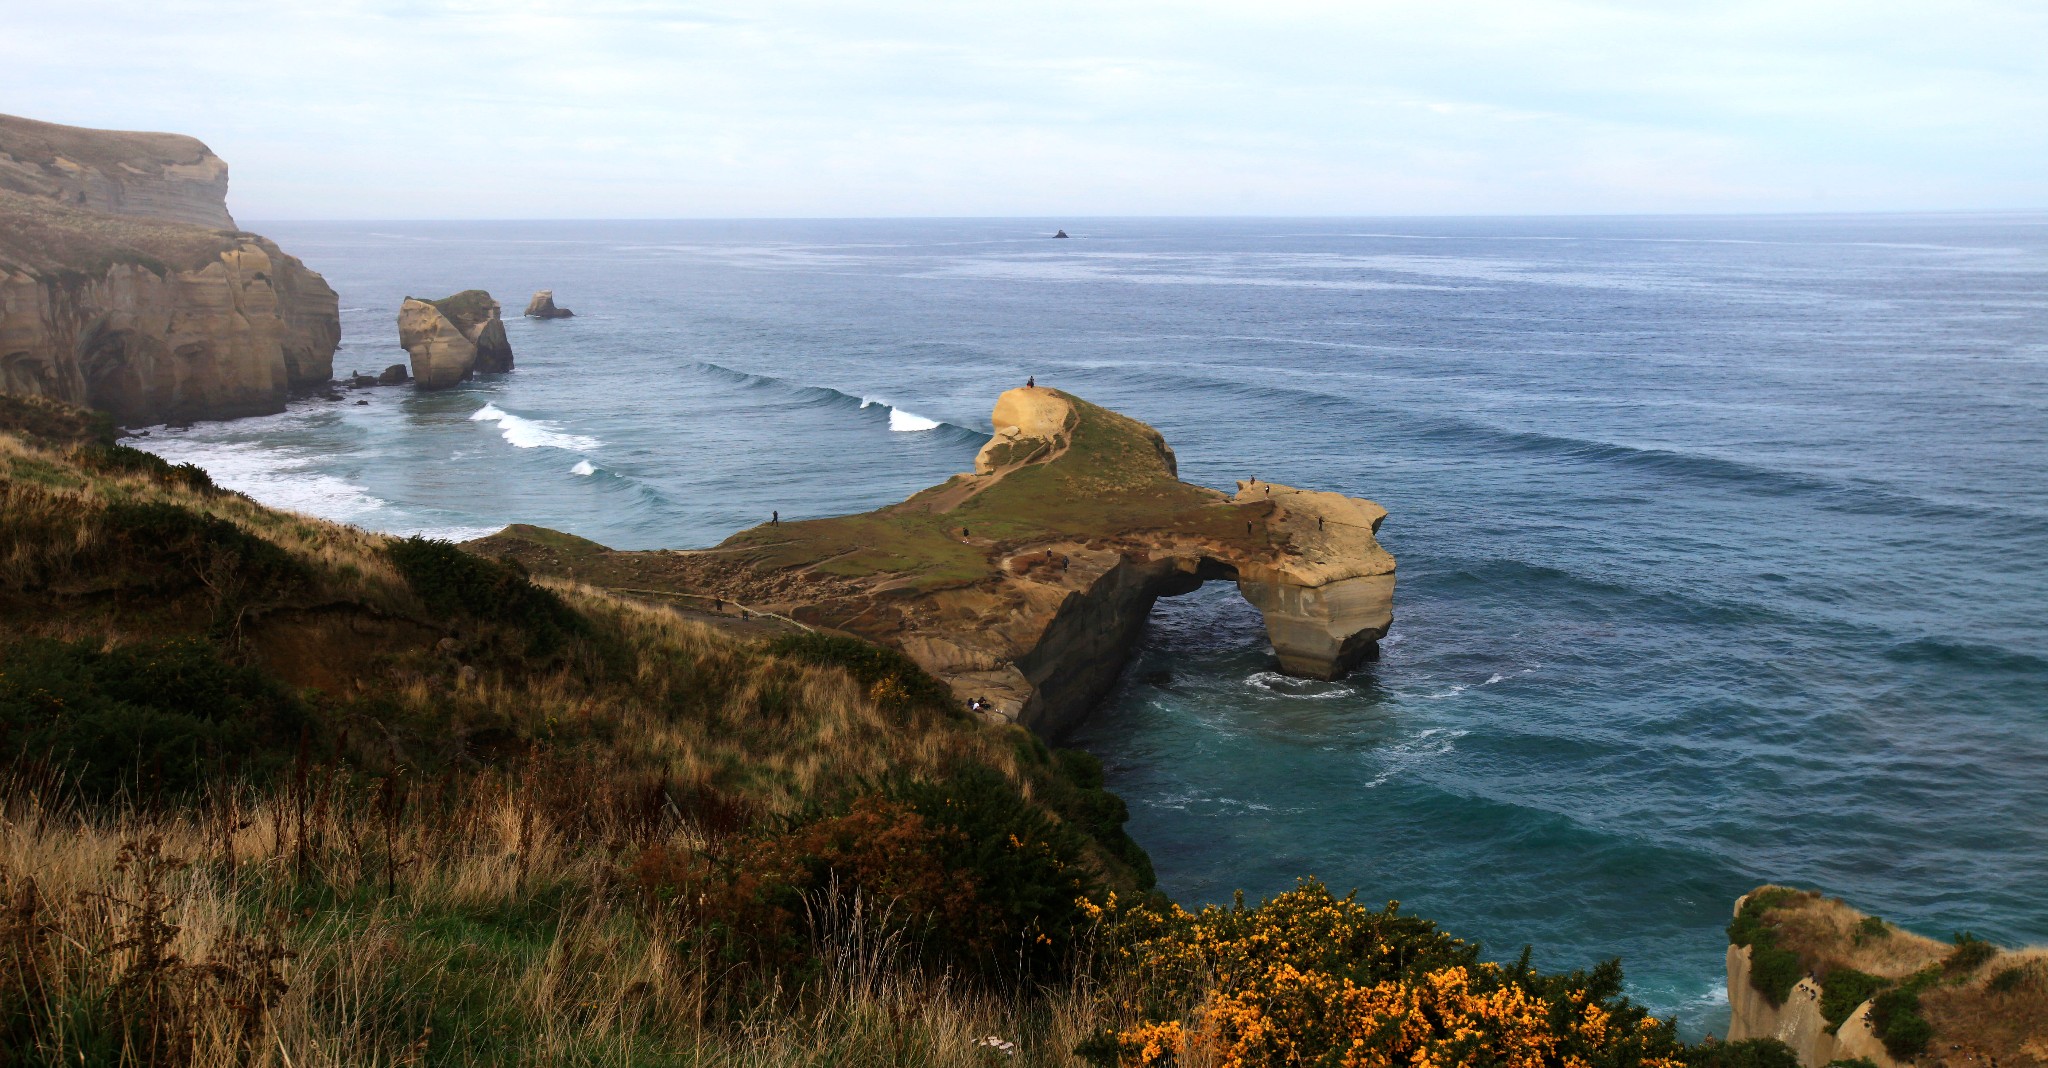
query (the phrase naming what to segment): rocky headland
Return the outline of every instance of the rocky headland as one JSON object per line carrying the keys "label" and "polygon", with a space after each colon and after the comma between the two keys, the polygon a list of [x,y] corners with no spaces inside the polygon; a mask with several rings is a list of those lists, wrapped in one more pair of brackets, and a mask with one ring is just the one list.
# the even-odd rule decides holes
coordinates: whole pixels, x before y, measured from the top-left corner
{"label": "rocky headland", "polygon": [[227,166],[198,140],[178,135],[89,130],[0,115],[0,391],[92,406],[130,425],[275,413],[293,392],[327,384],[340,334],[338,300],[326,281],[266,238],[238,230],[226,207]]}
{"label": "rocky headland", "polygon": [[1906,931],[1818,893],[1765,885],[1737,900],[1727,956],[1727,990],[1731,1014],[1728,1041],[1774,1039],[1786,1043],[1803,1068],[1819,1068],[1839,1062],[1865,1061],[1877,1068],[1901,1068],[1906,1064],[2006,1066],[2048,1065],[2048,951],[2003,949],[1961,933],[1949,944]]}
{"label": "rocky headland", "polygon": [[535,293],[524,313],[525,317],[545,319],[573,318],[575,314],[571,309],[557,307],[554,302],[552,290],[540,290]]}
{"label": "rocky headland", "polygon": [[502,321],[500,304],[485,290],[468,290],[435,301],[407,296],[401,306],[398,321],[401,344],[410,356],[413,378],[421,389],[450,388],[477,373],[501,373],[514,369],[513,355]]}
{"label": "rocky headland", "polygon": [[1025,387],[1004,392],[993,409],[994,436],[976,457],[976,468],[896,504],[861,515],[764,523],[705,551],[622,552],[534,527],[513,527],[469,546],[488,555],[512,556],[531,569],[705,609],[773,614],[810,627],[841,631],[900,649],[965,701],[985,700],[990,714],[1055,737],[1074,725],[1112,686],[1156,598],[1189,593],[1208,580],[1232,581],[1262,613],[1283,670],[1308,677],[1337,678],[1371,655],[1390,624],[1396,560],[1375,541],[1385,510],[1369,501],[1247,479],[1231,494],[1179,481],[1174,453],[1154,428],[1061,391]]}

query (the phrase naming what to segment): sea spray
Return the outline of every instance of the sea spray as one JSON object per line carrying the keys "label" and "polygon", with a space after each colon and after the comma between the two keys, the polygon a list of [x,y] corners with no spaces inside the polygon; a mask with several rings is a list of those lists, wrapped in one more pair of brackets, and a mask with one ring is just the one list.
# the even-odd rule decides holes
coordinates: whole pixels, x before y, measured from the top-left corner
{"label": "sea spray", "polygon": [[602,442],[592,437],[561,432],[553,422],[525,418],[505,412],[494,404],[488,403],[469,417],[471,421],[496,423],[505,441],[518,448],[550,447],[572,451],[588,451],[601,447]]}

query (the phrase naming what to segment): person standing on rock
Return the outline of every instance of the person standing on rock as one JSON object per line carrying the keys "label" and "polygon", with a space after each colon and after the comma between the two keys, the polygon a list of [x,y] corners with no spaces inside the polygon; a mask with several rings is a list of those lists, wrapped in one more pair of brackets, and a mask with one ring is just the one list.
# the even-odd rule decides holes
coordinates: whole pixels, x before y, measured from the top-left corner
{"label": "person standing on rock", "polygon": [[1035,376],[1027,376],[1027,384],[1026,388],[1035,388]]}
{"label": "person standing on rock", "polygon": [[771,525],[779,526],[779,510],[771,512]]}

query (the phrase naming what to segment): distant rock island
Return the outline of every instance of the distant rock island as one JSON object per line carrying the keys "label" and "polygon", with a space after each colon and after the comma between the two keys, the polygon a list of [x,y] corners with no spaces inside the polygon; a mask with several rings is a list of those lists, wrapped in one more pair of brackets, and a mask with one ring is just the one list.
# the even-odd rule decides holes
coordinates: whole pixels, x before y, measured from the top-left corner
{"label": "distant rock island", "polygon": [[573,318],[575,314],[571,309],[557,307],[554,302],[552,290],[539,290],[533,296],[524,313],[525,317],[545,319]]}
{"label": "distant rock island", "polygon": [[0,115],[0,391],[89,405],[132,425],[280,412],[291,393],[327,384],[340,334],[338,300],[323,278],[261,236],[239,230],[225,205],[228,166],[199,141],[182,135],[92,130]]}
{"label": "distant rock island", "polygon": [[514,369],[513,354],[502,322],[500,305],[484,290],[467,290],[435,301],[406,296],[398,316],[400,342],[410,356],[413,377],[420,389],[445,389],[466,380],[474,373],[501,373]]}
{"label": "distant rock island", "polygon": [[1016,388],[1001,395],[992,414],[997,432],[976,458],[976,469],[886,508],[856,516],[764,523],[705,551],[623,552],[541,528],[513,527],[468,546],[487,555],[514,557],[529,568],[636,593],[672,597],[691,607],[738,608],[780,615],[807,626],[842,631],[899,648],[966,701],[983,700],[992,714],[1054,737],[1072,727],[1111,687],[1156,598],[1191,592],[1207,580],[1232,581],[1262,613],[1282,670],[1297,675],[1335,679],[1372,654],[1390,624],[1396,560],[1375,541],[1385,510],[1370,501],[1247,479],[1231,495],[1178,480],[1176,457],[1156,429],[1056,389]]}

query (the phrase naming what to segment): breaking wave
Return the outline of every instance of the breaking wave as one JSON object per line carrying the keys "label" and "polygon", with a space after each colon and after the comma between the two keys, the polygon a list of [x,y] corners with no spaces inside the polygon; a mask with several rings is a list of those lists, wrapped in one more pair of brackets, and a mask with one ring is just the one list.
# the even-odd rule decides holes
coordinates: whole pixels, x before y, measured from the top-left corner
{"label": "breaking wave", "polygon": [[505,412],[494,404],[488,403],[469,417],[471,421],[496,423],[504,440],[515,447],[522,448],[550,447],[572,451],[590,451],[602,446],[602,442],[592,437],[563,432],[551,421],[529,419]]}

